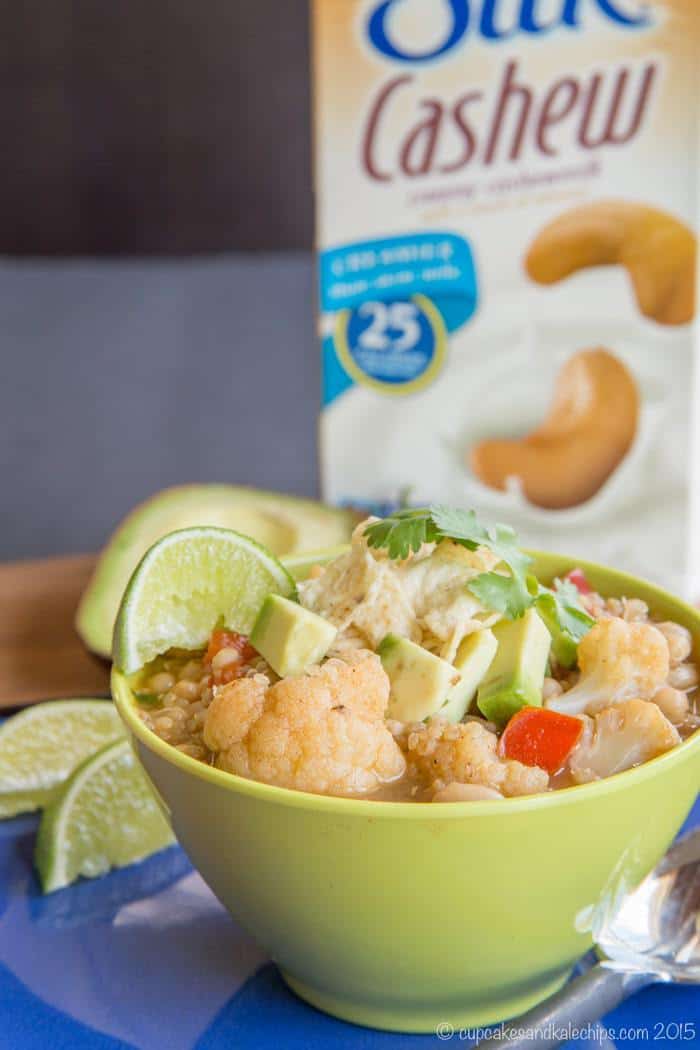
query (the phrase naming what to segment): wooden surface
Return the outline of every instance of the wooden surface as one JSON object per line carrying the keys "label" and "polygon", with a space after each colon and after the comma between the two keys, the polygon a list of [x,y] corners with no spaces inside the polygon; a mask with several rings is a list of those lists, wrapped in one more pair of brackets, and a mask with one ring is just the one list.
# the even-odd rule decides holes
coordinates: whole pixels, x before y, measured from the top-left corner
{"label": "wooden surface", "polygon": [[109,691],[109,665],[88,654],[75,632],[73,622],[78,601],[94,564],[94,555],[80,555],[0,565],[0,709],[7,709],[44,699],[73,696],[106,695]]}

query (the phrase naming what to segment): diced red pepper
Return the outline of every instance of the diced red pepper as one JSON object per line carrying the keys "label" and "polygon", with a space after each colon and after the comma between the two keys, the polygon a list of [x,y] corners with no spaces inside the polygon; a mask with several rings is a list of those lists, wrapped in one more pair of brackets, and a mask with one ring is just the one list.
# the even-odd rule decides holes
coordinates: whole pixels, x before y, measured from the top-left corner
{"label": "diced red pepper", "polygon": [[250,662],[257,654],[246,636],[234,631],[225,629],[215,629],[211,636],[204,660],[205,666],[211,668],[212,662],[217,653],[224,649],[235,649],[240,655],[240,659],[236,662],[224,666],[213,671],[212,676],[214,683],[218,685],[226,684],[241,676],[246,664]]}
{"label": "diced red pepper", "polygon": [[581,719],[540,707],[524,707],[509,720],[500,738],[498,751],[501,758],[514,759],[528,766],[538,766],[553,774],[561,770],[584,730]]}
{"label": "diced red pepper", "polygon": [[567,574],[566,579],[572,583],[577,589],[581,595],[588,595],[593,593],[593,589],[589,583],[583,571],[579,568],[575,568]]}
{"label": "diced red pepper", "polygon": [[236,649],[246,661],[256,655],[256,651],[250,644],[247,636],[234,631],[222,628],[213,630],[205,656],[205,662],[209,663],[218,652],[225,648]]}

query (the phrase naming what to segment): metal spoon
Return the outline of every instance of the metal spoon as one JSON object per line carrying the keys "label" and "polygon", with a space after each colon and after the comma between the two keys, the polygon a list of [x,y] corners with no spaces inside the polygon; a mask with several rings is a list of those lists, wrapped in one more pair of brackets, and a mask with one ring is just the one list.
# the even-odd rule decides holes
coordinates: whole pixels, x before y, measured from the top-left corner
{"label": "metal spoon", "polygon": [[592,924],[594,936],[603,959],[582,976],[574,980],[545,1002],[523,1015],[504,1024],[501,1032],[479,1043],[474,1049],[499,1047],[503,1050],[532,1050],[533,1044],[541,1050],[558,1046],[569,1037],[557,1037],[557,1031],[569,1026],[581,1028],[605,1015],[631,994],[650,984],[661,982],[700,984],[700,831],[700,827],[677,841],[652,873],[632,892],[597,909]]}

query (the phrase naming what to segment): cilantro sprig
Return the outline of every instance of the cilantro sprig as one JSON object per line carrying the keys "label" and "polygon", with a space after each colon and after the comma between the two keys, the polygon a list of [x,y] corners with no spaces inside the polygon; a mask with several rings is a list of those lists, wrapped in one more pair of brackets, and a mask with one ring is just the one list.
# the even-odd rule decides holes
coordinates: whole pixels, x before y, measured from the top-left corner
{"label": "cilantro sprig", "polygon": [[487,607],[514,619],[522,615],[534,602],[528,588],[527,574],[530,558],[518,547],[516,532],[505,524],[488,527],[481,524],[473,510],[465,511],[441,505],[433,505],[428,508],[402,509],[387,517],[370,525],[364,532],[370,547],[385,548],[392,559],[401,560],[418,551],[423,544],[448,539],[470,550],[476,550],[480,547],[488,548],[497,556],[505,571],[493,571],[480,574],[470,581],[469,589]]}
{"label": "cilantro sprig", "polygon": [[373,523],[366,528],[364,534],[370,547],[386,549],[391,560],[403,560],[413,553],[417,552],[424,543],[434,542],[440,538],[435,524],[432,518],[432,508],[401,509],[388,516]]}
{"label": "cilantro sprig", "polygon": [[486,607],[502,613],[513,620],[522,616],[532,603],[527,580],[527,570],[532,560],[519,548],[516,533],[511,527],[502,524],[486,527],[479,522],[474,511],[464,511],[443,506],[435,506],[430,509],[441,539],[450,539],[472,550],[482,547],[489,549],[510,572],[506,573],[494,571],[480,574],[470,582],[469,589]]}
{"label": "cilantro sprig", "polygon": [[572,667],[576,664],[578,644],[596,622],[582,607],[578,589],[568,580],[556,579],[552,588],[547,588],[537,582],[535,604],[537,609],[553,637],[552,653],[557,663],[566,668]]}
{"label": "cilantro sprig", "polygon": [[529,572],[531,558],[519,547],[515,530],[505,525],[484,526],[472,510],[467,511],[440,505],[433,505],[427,508],[402,509],[387,517],[368,526],[365,533],[369,547],[386,549],[391,559],[401,560],[418,551],[423,544],[450,540],[470,550],[486,548],[499,558],[496,570],[479,574],[468,582],[468,588],[487,608],[500,613],[510,619],[517,619],[533,606],[538,608],[555,639],[560,636],[564,641],[560,651],[569,655],[594,622],[581,606],[577,589],[568,581],[556,581],[553,589],[543,587]]}
{"label": "cilantro sprig", "polygon": [[556,611],[556,616],[561,627],[577,642],[581,640],[594,624],[595,620],[585,612],[580,602],[580,593],[578,589],[569,579],[555,579],[553,589],[540,587],[540,597],[552,598]]}

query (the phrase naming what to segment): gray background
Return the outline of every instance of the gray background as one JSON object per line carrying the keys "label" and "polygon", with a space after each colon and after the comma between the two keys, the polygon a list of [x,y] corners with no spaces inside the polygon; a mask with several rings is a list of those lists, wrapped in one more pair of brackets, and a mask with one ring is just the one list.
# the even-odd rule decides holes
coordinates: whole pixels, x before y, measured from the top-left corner
{"label": "gray background", "polygon": [[312,222],[309,117],[309,44],[307,0],[29,0],[0,0],[0,128],[3,164],[0,173],[0,253],[43,254],[146,253],[305,248],[311,245]]}
{"label": "gray background", "polygon": [[129,508],[162,486],[190,481],[228,480],[315,495],[317,482],[318,347],[314,338],[307,0],[118,0],[0,0],[0,129],[4,151],[0,182],[0,431],[0,559],[95,549]]}
{"label": "gray background", "polygon": [[319,350],[313,334],[313,261],[306,255],[232,257],[198,261],[5,263],[0,266],[0,559],[97,549],[118,519],[134,504],[162,486],[189,481],[232,481],[315,495],[317,471],[316,432],[319,397]]}

